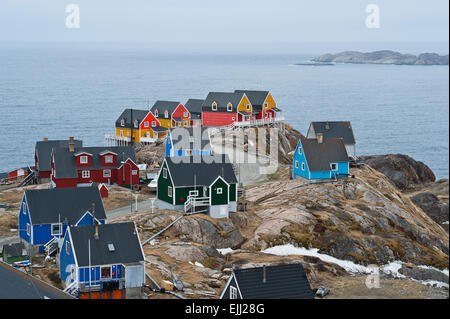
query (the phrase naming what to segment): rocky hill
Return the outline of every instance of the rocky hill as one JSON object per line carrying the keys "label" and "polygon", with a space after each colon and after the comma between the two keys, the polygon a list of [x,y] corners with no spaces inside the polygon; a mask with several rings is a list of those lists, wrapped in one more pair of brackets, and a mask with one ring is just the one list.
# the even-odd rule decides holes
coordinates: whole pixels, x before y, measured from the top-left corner
{"label": "rocky hill", "polygon": [[388,50],[383,50],[381,51],[377,51],[364,53],[356,51],[347,51],[335,54],[325,54],[312,60],[313,62],[322,63],[328,63],[332,62],[339,63],[372,64],[385,64],[408,65],[449,65],[449,55],[441,56],[435,53],[424,53],[417,56],[410,54],[401,54],[401,53]]}

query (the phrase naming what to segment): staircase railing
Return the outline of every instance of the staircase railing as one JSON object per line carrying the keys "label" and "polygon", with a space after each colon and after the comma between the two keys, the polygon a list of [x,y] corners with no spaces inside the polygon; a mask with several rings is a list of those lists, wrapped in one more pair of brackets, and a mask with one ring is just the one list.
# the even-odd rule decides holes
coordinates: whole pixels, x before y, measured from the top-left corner
{"label": "staircase railing", "polygon": [[58,249],[59,245],[58,240],[59,242],[59,238],[57,237],[53,237],[51,240],[44,245],[44,251],[46,252],[47,256],[51,255],[52,253]]}
{"label": "staircase railing", "polygon": [[197,206],[202,206],[202,207],[206,206],[210,206],[209,199],[209,197],[198,197],[193,195],[189,195],[185,203],[184,204],[184,210],[186,213],[193,209],[194,213]]}

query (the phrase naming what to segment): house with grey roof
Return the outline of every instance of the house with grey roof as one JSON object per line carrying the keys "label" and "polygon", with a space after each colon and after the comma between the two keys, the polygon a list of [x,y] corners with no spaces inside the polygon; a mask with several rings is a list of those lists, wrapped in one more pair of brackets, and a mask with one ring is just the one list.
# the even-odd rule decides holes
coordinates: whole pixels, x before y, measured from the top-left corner
{"label": "house with grey roof", "polygon": [[106,221],[106,216],[99,190],[97,186],[90,187],[70,188],[60,188],[29,190],[25,190],[21,202],[18,220],[19,226],[19,236],[23,241],[32,245],[33,249],[41,252],[45,252],[49,255],[58,250],[60,246],[60,240],[64,235],[69,226],[75,226],[88,225],[92,224],[94,220],[103,225]]}
{"label": "house with grey roof", "polygon": [[12,243],[3,245],[3,251],[2,256],[3,262],[5,262],[9,264],[12,264],[16,262],[20,262],[28,259],[28,254],[24,244],[21,242],[17,243]]}
{"label": "house with grey roof", "polygon": [[0,262],[0,299],[73,299],[73,297],[57,288],[35,277],[30,275],[23,271],[13,267],[1,261]]}
{"label": "house with grey roof", "polygon": [[63,147],[53,148],[51,160],[52,169],[51,178],[52,186],[57,188],[89,186],[93,183],[115,184],[127,186],[139,185],[139,169],[136,163],[135,149],[131,146],[76,147],[72,143],[67,147]]}
{"label": "house with grey roof", "polygon": [[214,218],[225,218],[229,217],[229,212],[236,212],[237,204],[237,181],[235,173],[227,155],[207,155],[203,156],[165,157],[158,176],[157,191],[158,208],[162,209],[181,210],[187,213],[194,212],[203,212]]}
{"label": "house with grey roof", "polygon": [[220,299],[314,299],[314,294],[311,288],[302,264],[297,264],[289,264],[239,269],[233,269],[232,273],[224,289],[221,294]]}
{"label": "house with grey roof", "polygon": [[192,127],[201,126],[202,124],[202,105],[204,101],[203,99],[188,99],[188,100],[185,104],[186,109],[190,112],[191,116],[191,125]]}
{"label": "house with grey roof", "polygon": [[39,178],[41,183],[50,182],[51,166],[51,157],[52,149],[59,147],[64,147],[68,148],[69,143],[73,143],[74,146],[78,148],[83,146],[83,142],[80,140],[75,140],[72,136],[67,140],[48,140],[48,138],[44,138],[44,140],[36,142],[35,149],[35,169]]}
{"label": "house with grey roof", "polygon": [[175,128],[171,129],[166,140],[166,157],[179,156],[194,156],[211,155],[212,153],[210,138],[207,128],[196,126],[197,127],[179,128]]}
{"label": "house with grey roof", "polygon": [[98,224],[79,227],[70,227],[64,237],[59,257],[60,277],[67,292],[81,299],[120,299],[141,298],[143,291],[143,286],[145,282],[145,258],[136,226],[133,221],[124,223]]}
{"label": "house with grey roof", "polygon": [[356,153],[355,148],[356,142],[352,126],[350,121],[325,121],[321,122],[311,122],[306,138],[317,138],[317,134],[322,134],[323,138],[342,138],[349,157],[356,158]]}
{"label": "house with grey roof", "polygon": [[245,93],[251,103],[254,116],[252,116],[252,121],[251,121],[253,125],[262,124],[268,124],[273,123],[284,120],[281,109],[278,108],[274,98],[272,94],[268,91],[260,90],[235,90],[235,92],[240,93]]}
{"label": "house with grey roof", "polygon": [[293,166],[292,170],[294,178],[301,177],[311,180],[332,179],[349,176],[349,158],[342,138],[325,138],[319,133],[316,138],[301,138],[298,143],[293,158]]}

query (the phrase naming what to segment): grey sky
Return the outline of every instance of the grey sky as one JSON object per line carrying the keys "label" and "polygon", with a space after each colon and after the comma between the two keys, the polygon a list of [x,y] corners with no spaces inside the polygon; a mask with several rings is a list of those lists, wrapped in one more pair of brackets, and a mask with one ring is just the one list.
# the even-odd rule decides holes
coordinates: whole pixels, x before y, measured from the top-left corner
{"label": "grey sky", "polygon": [[[448,42],[449,28],[448,16],[449,6],[448,0],[341,0],[163,0],[131,0],[125,1],[107,0],[0,0],[0,41],[57,41],[74,42],[78,41],[166,43],[180,45],[184,43],[237,44],[257,43],[269,46],[274,43],[330,42]],[[365,25],[365,6],[371,3],[379,4],[381,29],[368,29]],[[74,2],[80,6],[80,29],[66,29],[65,24],[66,15],[65,6]]]}

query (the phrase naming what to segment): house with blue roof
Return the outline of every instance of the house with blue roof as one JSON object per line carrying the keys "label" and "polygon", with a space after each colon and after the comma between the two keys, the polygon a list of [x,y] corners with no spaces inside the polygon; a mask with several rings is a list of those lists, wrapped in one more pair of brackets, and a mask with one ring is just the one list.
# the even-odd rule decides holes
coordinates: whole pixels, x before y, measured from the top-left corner
{"label": "house with blue roof", "polygon": [[349,160],[345,146],[342,138],[324,138],[321,134],[317,134],[317,138],[301,138],[298,143],[293,158],[293,178],[302,177],[311,180],[333,179],[341,177],[349,177]]}
{"label": "house with blue roof", "polygon": [[26,190],[23,195],[20,208],[19,218],[19,235],[22,240],[32,245],[34,251],[45,252],[49,255],[58,250],[59,244],[69,226],[92,225],[94,220],[101,224],[106,224],[106,216],[99,190],[97,186],[90,187],[68,188],[59,188],[32,190]]}
{"label": "house with blue roof", "polygon": [[166,157],[183,156],[203,156],[212,155],[210,139],[207,128],[203,128],[196,126],[198,127],[178,128],[171,129],[166,140],[166,151],[165,153]]}

